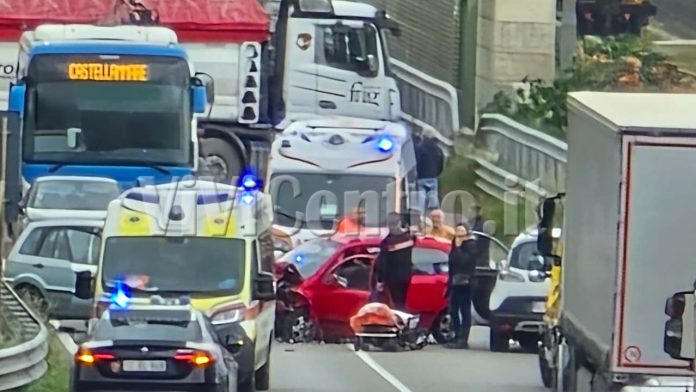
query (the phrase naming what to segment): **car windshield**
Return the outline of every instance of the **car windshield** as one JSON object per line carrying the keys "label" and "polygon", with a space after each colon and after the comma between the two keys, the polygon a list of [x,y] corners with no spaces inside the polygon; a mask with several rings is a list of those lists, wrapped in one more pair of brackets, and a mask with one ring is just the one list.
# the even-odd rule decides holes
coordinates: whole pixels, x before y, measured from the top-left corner
{"label": "car windshield", "polygon": [[321,239],[317,239],[306,242],[300,245],[291,251],[282,256],[278,261],[294,264],[297,268],[303,278],[308,278],[314,274],[328,261],[330,257],[338,251],[342,244],[331,240]]}
{"label": "car windshield", "polygon": [[537,247],[536,241],[531,241],[529,242],[525,242],[513,248],[509,264],[510,267],[525,270],[533,270],[532,266],[530,262],[535,258],[540,257]]}
{"label": "car windshield", "polygon": [[56,181],[45,181],[36,183],[34,191],[28,204],[29,208],[46,209],[85,210],[106,210],[110,202],[119,196],[121,192],[118,184],[109,182],[58,180]]}
{"label": "car windshield", "polygon": [[160,341],[200,341],[202,338],[202,332],[198,322],[189,322],[177,324],[148,322],[136,322],[120,323],[114,320],[101,319],[95,326],[93,336],[94,340],[128,340],[151,341],[155,340]]}
{"label": "car windshield", "polygon": [[438,249],[415,247],[412,254],[412,261],[417,273],[426,274],[438,274],[447,272],[448,264],[448,254]]}
{"label": "car windshield", "polygon": [[345,175],[318,173],[301,173],[287,174],[274,174],[271,180],[271,194],[273,198],[276,211],[275,216],[275,222],[281,226],[290,227],[298,226],[296,220],[304,220],[310,229],[332,229],[335,219],[339,219],[357,207],[361,200],[361,195],[365,194],[366,227],[386,227],[386,217],[389,205],[387,194],[388,186],[394,183],[394,179],[386,176],[356,175]]}
{"label": "car windshield", "polygon": [[[101,55],[94,58],[83,55],[41,55],[32,60],[28,73],[27,103],[24,123],[23,148],[24,159],[30,162],[123,164],[124,162],[150,164],[185,164],[189,162],[191,120],[190,116],[189,69],[185,59],[161,56],[118,56],[114,59],[104,60]],[[127,67],[148,67],[144,79],[133,80],[126,71],[119,73],[108,65]],[[70,144],[71,132],[75,137],[75,144]],[[128,80],[118,80],[117,73]]]}
{"label": "car windshield", "polygon": [[242,290],[245,267],[245,241],[241,239],[204,237],[167,237],[150,236],[146,237],[111,237],[106,240],[103,258],[103,285],[108,287],[107,283],[115,281],[128,281],[132,279],[144,281],[143,287],[136,287],[145,290],[194,294],[236,295]]}

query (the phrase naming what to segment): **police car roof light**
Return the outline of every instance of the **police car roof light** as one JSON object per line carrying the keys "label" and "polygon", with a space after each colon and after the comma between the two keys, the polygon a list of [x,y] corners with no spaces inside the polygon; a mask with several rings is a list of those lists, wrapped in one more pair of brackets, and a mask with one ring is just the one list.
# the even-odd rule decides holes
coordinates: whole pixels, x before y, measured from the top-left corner
{"label": "police car roof light", "polygon": [[125,285],[122,282],[118,281],[115,284],[115,288],[110,298],[111,303],[119,308],[124,309],[130,304],[131,299],[129,293],[128,293]]}
{"label": "police car roof light", "polygon": [[233,199],[233,197],[230,193],[226,192],[222,192],[220,193],[199,194],[197,197],[197,204],[200,205],[214,204],[226,202]]}
{"label": "police car roof light", "polygon": [[391,152],[394,146],[394,143],[390,137],[388,136],[379,136],[381,137],[377,138],[376,144],[378,149],[383,152]]}
{"label": "police car roof light", "polygon": [[158,195],[153,193],[137,192],[130,192],[124,197],[127,199],[138,201],[140,201],[150,203],[159,203],[159,199],[160,200]]}

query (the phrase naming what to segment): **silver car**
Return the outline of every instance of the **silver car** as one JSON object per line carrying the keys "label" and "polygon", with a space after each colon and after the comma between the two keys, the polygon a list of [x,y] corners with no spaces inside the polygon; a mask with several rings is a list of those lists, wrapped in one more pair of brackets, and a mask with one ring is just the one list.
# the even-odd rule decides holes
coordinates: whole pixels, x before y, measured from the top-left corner
{"label": "silver car", "polygon": [[75,176],[45,176],[35,180],[21,204],[22,212],[21,229],[31,222],[53,219],[87,219],[92,220],[105,219],[109,202],[121,195],[121,190],[117,182],[111,178]]}
{"label": "silver car", "polygon": [[47,220],[30,223],[22,233],[12,249],[5,266],[5,280],[12,284],[16,291],[41,311],[56,319],[88,319],[91,313],[92,300],[81,300],[74,296],[75,280],[75,272],[89,271],[96,276],[100,249],[103,220]]}

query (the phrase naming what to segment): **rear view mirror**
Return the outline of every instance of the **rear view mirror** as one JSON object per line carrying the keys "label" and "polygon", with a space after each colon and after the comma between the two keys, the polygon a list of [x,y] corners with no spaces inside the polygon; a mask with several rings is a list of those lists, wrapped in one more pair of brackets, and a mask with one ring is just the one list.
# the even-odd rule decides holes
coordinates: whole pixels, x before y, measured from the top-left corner
{"label": "rear view mirror", "polygon": [[368,56],[367,54],[367,67],[371,74],[377,74],[378,72],[378,66],[376,58],[373,54],[369,54]]}
{"label": "rear view mirror", "polygon": [[200,114],[205,113],[207,105],[207,94],[205,86],[193,86],[193,112]]}
{"label": "rear view mirror", "polygon": [[696,357],[696,342],[694,318],[696,315],[694,311],[694,307],[696,303],[694,293],[692,292],[682,292],[674,294],[671,298],[667,299],[665,306],[665,313],[669,318],[665,325],[663,337],[663,351],[669,355],[673,359],[690,361]]}
{"label": "rear view mirror", "polygon": [[275,279],[273,274],[265,272],[260,272],[256,278],[254,284],[254,299],[264,301],[269,301],[275,299]]}
{"label": "rear view mirror", "polygon": [[76,277],[75,290],[75,296],[80,299],[87,300],[93,298],[93,282],[92,275],[90,271],[75,272]]}

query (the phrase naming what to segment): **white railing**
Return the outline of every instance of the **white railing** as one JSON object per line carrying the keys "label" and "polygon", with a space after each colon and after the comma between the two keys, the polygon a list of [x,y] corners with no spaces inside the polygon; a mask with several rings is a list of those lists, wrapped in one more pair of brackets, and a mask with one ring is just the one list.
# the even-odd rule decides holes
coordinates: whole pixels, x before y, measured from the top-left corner
{"label": "white railing", "polygon": [[460,123],[458,92],[452,85],[432,77],[398,60],[392,58],[390,61],[393,71],[396,76],[401,97],[402,117],[405,121],[420,127],[429,125],[439,132],[439,139],[444,144],[452,146],[454,137],[460,134],[474,134]]}
{"label": "white railing", "polygon": [[46,373],[48,367],[46,360],[48,353],[48,331],[41,321],[33,314],[9,286],[2,282],[0,289],[2,305],[2,311],[5,312],[4,317],[11,318],[17,321],[22,331],[13,331],[20,333],[23,342],[15,346],[0,350],[0,391],[11,390],[26,385],[39,379]]}
{"label": "white railing", "polygon": [[499,199],[513,204],[518,197],[506,197],[506,195],[521,196],[533,201],[550,194],[554,194],[561,190],[565,181],[567,144],[553,137],[519,123],[507,117],[497,114],[483,114],[475,137],[476,151],[473,157],[479,165],[476,171],[478,177],[476,184],[478,188]]}

